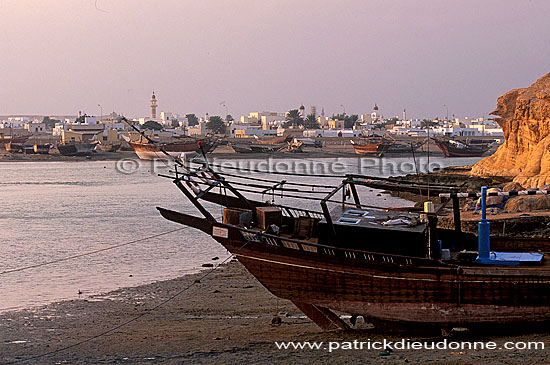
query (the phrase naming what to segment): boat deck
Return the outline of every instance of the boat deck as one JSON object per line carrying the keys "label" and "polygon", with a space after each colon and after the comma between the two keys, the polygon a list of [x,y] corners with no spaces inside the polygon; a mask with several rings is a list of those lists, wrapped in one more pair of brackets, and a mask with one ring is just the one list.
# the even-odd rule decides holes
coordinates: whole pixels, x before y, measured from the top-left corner
{"label": "boat deck", "polygon": [[[364,228],[389,230],[394,231],[423,233],[427,226],[419,221],[419,215],[398,211],[387,211],[380,209],[369,209],[369,210],[338,206],[333,209],[330,213],[334,225],[337,226],[363,227]],[[327,224],[324,218],[319,224]],[[405,223],[410,221],[410,225]]]}

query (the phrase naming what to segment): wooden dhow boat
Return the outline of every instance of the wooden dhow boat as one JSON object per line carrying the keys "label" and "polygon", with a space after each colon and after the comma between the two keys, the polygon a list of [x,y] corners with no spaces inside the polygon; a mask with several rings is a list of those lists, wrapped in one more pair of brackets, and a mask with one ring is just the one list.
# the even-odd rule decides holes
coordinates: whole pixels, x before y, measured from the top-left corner
{"label": "wooden dhow boat", "polygon": [[[201,230],[224,246],[274,295],[291,301],[306,315],[323,329],[349,328],[350,324],[333,311],[348,313],[355,319],[359,314],[372,323],[379,321],[418,326],[430,325],[443,327],[540,322],[550,320],[550,264],[543,258],[545,252],[550,252],[550,239],[533,241],[523,238],[489,236],[487,223],[478,235],[460,231],[459,191],[456,187],[430,185],[431,191],[441,194],[441,204],[435,207],[430,202],[423,211],[413,208],[382,208],[361,204],[358,190],[378,178],[349,174],[320,199],[320,211],[280,205],[248,198],[251,193],[266,194],[269,190],[299,199],[299,190],[308,184],[249,177],[244,177],[248,183],[242,183],[228,177],[233,175],[222,173],[206,165],[199,169],[178,167],[172,175],[167,175],[202,215],[201,217],[157,207],[166,219]],[[437,216],[449,202],[453,203],[455,230],[437,228]],[[214,203],[224,207],[223,221],[216,220],[202,202]],[[427,187],[420,183],[409,182],[416,191],[426,191]],[[316,190],[330,186],[315,185]],[[536,244],[537,252],[528,252]],[[314,199],[304,195],[302,199]]]}
{"label": "wooden dhow boat", "polygon": [[493,145],[492,143],[480,144],[472,144],[465,142],[458,141],[453,139],[433,138],[432,139],[437,146],[443,153],[445,157],[481,157],[490,150]]}
{"label": "wooden dhow boat", "polygon": [[358,142],[350,139],[350,142],[353,146],[355,154],[362,155],[366,155],[370,156],[381,157],[391,144],[391,142],[381,137],[375,136],[368,136],[370,137],[363,138]]}
{"label": "wooden dhow boat", "polygon": [[206,149],[206,152],[210,151],[216,145],[208,139],[197,139],[189,137],[183,138],[180,141],[168,143],[153,143],[149,140],[143,141],[131,141],[128,137],[124,136],[123,137],[132,148],[138,157],[143,160],[149,160],[166,159],[170,157],[176,158],[197,156],[201,148]]}

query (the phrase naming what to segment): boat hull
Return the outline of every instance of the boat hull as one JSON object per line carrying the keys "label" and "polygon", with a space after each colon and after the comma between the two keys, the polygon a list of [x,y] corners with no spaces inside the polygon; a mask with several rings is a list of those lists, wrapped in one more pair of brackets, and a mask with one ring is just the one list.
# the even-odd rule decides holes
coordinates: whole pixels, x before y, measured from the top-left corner
{"label": "boat hull", "polygon": [[385,149],[385,145],[382,143],[373,143],[371,144],[360,145],[354,144],[353,146],[355,153],[356,154],[360,155],[364,155],[381,156],[383,153]]}
{"label": "boat hull", "polygon": [[57,147],[60,153],[65,156],[91,156],[96,145],[96,143],[69,143],[65,144],[58,144]]}
{"label": "boat hull", "polygon": [[445,157],[480,157],[484,155],[489,149],[488,147],[486,148],[471,147],[469,148],[458,148],[453,146],[449,143],[445,141],[441,141],[434,138],[434,142],[437,146],[443,153]]}
{"label": "boat hull", "polygon": [[[172,143],[159,146],[149,143],[138,143],[127,141],[140,159],[147,160],[169,159],[164,152],[161,151],[161,148],[169,155],[175,158],[187,158],[196,156],[200,151],[199,145],[197,141],[181,143]],[[202,146],[205,152],[209,151],[212,145],[203,141]]]}
{"label": "boat hull", "polygon": [[[161,214],[169,220],[199,229],[210,235],[232,253],[263,286],[278,297],[290,300],[319,326],[328,329],[336,323],[341,327],[346,328],[331,310],[341,311],[353,315],[361,315],[368,319],[402,325],[427,326],[455,326],[502,325],[550,321],[550,272],[547,266],[527,266],[520,269],[516,266],[450,265],[434,260],[355,250],[317,244],[264,234],[230,225],[213,222],[186,214],[158,208]],[[520,248],[517,242],[499,242],[500,249]]]}
{"label": "boat hull", "polygon": [[[549,278],[537,278],[530,285],[531,300],[524,296],[518,283],[521,278],[504,278],[491,282],[490,276],[476,275],[459,277],[450,270],[435,268],[420,271],[391,265],[350,265],[350,260],[319,260],[312,257],[320,254],[300,252],[306,259],[287,255],[267,254],[257,249],[242,250],[236,257],[270,292],[279,297],[312,306],[325,308],[380,321],[419,326],[472,326],[486,324],[503,324],[550,321],[550,301],[546,293],[550,288]],[[239,248],[226,242],[225,247],[234,252]],[[525,282],[525,276],[520,280]]]}

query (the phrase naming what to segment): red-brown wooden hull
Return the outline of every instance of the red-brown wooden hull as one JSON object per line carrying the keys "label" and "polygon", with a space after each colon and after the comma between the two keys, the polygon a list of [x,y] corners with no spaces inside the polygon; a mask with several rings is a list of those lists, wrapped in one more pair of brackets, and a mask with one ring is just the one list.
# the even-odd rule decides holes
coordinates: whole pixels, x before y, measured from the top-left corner
{"label": "red-brown wooden hull", "polygon": [[[461,274],[448,267],[419,268],[388,264],[384,265],[353,259],[332,258],[325,255],[279,247],[272,247],[259,243],[250,243],[235,254],[239,261],[274,295],[297,302],[383,321],[398,322],[402,324],[450,326],[459,325],[501,324],[546,321],[550,321],[550,277],[534,270],[529,274],[518,275],[517,269],[502,267],[465,268]],[[245,243],[218,239],[232,253]]]}

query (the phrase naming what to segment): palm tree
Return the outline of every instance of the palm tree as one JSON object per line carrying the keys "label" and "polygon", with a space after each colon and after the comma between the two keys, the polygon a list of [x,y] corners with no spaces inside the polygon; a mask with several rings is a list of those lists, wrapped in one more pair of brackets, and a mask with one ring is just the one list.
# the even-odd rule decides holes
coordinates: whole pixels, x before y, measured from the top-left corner
{"label": "palm tree", "polygon": [[304,122],[304,127],[307,129],[317,129],[319,128],[319,124],[316,119],[314,114],[309,114],[306,118]]}
{"label": "palm tree", "polygon": [[211,116],[205,127],[215,133],[225,134],[225,125],[221,117],[219,116]]}
{"label": "palm tree", "polygon": [[298,109],[294,109],[287,112],[286,115],[285,119],[286,121],[284,125],[285,127],[292,126],[294,127],[292,128],[296,128],[300,125],[303,125],[304,121],[300,114],[300,113]]}

